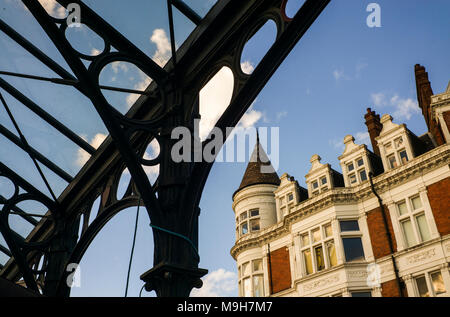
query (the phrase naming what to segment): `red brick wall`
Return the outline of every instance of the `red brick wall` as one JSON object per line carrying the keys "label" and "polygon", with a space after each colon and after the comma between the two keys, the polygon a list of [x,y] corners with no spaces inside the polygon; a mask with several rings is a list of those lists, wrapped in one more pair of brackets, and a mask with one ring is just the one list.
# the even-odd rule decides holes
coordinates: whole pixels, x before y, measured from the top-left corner
{"label": "red brick wall", "polygon": [[[375,259],[383,257],[391,253],[389,247],[388,237],[386,231],[380,207],[378,207],[368,212],[367,217],[367,221],[370,237],[373,252]],[[394,251],[395,253],[397,249],[395,237],[389,213],[387,206],[384,206],[384,209],[388,225],[389,230],[392,240]]]}
{"label": "red brick wall", "polygon": [[287,247],[283,247],[274,251],[270,252],[270,257],[269,268],[271,271],[271,276],[272,280],[271,285],[271,294],[273,294],[289,288],[291,287],[291,276],[289,256],[289,252]]}
{"label": "red brick wall", "polygon": [[435,221],[438,230],[441,236],[445,235],[450,234],[450,177],[449,177],[426,187],[427,191],[428,197]]}
{"label": "red brick wall", "polygon": [[[381,289],[382,297],[400,297],[397,282],[396,280],[391,280],[381,284]],[[408,296],[406,288],[403,284],[402,291],[403,298],[404,297],[408,297]]]}

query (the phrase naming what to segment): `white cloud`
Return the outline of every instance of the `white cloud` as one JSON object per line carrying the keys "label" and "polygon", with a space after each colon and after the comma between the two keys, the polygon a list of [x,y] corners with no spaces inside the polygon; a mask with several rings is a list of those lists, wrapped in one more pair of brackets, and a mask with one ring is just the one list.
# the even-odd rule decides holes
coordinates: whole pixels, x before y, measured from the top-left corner
{"label": "white cloud", "polygon": [[[66,17],[67,13],[66,9],[54,0],[38,0],[38,1],[46,11],[48,14],[54,17],[59,18],[61,19]],[[23,8],[28,11],[28,8],[22,3]],[[12,2],[17,0],[8,0],[8,2]]]}
{"label": "white cloud", "polygon": [[386,98],[384,94],[382,93],[375,93],[371,94],[371,99],[374,104],[374,106],[378,107],[387,105],[386,104]]}
{"label": "white cloud", "polygon": [[66,9],[62,6],[58,4],[55,0],[38,0],[40,3],[49,14],[53,16],[58,18],[62,18],[66,17]]}
{"label": "white cloud", "polygon": [[[161,67],[163,67],[171,57],[171,48],[170,41],[164,29],[159,28],[154,30],[149,40],[156,45],[156,50],[152,57],[153,61],[154,61]],[[144,91],[152,81],[153,80],[141,71],[140,72],[140,80],[134,87],[134,89]],[[141,95],[135,94],[129,94],[126,99],[127,104],[130,108],[134,103]]]}
{"label": "white cloud", "polygon": [[102,51],[95,48],[92,48],[91,52],[91,56],[96,56],[102,53]]}
{"label": "white cloud", "polygon": [[333,70],[333,77],[334,77],[336,81],[342,80],[350,80],[359,79],[361,74],[364,69],[368,67],[368,63],[364,62],[363,60],[359,60],[355,65],[355,71],[354,75],[350,75],[346,74],[342,68]]}
{"label": "white cloud", "polygon": [[128,67],[126,63],[125,62],[117,61],[116,61],[111,63],[111,67],[114,73],[117,74],[119,71],[120,70],[124,72],[126,72],[128,71]]}
{"label": "white cloud", "polygon": [[383,93],[371,93],[371,99],[375,107],[389,107],[393,108],[391,115],[395,118],[407,120],[411,119],[412,115],[420,113],[420,110],[417,101],[411,98],[401,98],[398,94],[394,94],[393,96],[389,98]]}
{"label": "white cloud", "polygon": [[171,57],[171,46],[170,41],[165,32],[164,29],[155,29],[153,32],[152,36],[150,37],[150,41],[155,44],[156,44],[157,49],[154,54],[152,58],[159,66],[163,67]]}
{"label": "white cloud", "polygon": [[354,137],[355,137],[355,143],[358,144],[369,144],[370,140],[370,136],[368,132],[366,131],[364,132],[357,132]]}
{"label": "white cloud", "polygon": [[242,117],[237,126],[245,129],[251,127],[252,127],[260,120],[262,116],[262,112],[253,109],[249,109]]}
{"label": "white cloud", "polygon": [[337,70],[337,69],[333,71],[333,75],[335,79],[335,80],[339,80],[344,77],[344,72],[340,70]]}
{"label": "white cloud", "polygon": [[234,85],[234,76],[232,71],[227,67],[222,67],[201,90],[199,95],[200,104],[199,108],[201,117],[199,131],[200,140],[204,140],[212,129],[231,101]]}
{"label": "white cloud", "polygon": [[[355,143],[359,145],[360,144],[364,144],[368,145],[370,141],[370,137],[368,132],[364,131],[359,131],[361,132],[357,132],[353,135],[355,139]],[[334,148],[341,151],[344,151],[345,147],[345,145],[343,141],[345,137],[340,137],[342,138],[336,138],[329,140],[329,144]]]}
{"label": "white cloud", "polygon": [[246,74],[251,74],[254,70],[255,68],[253,64],[249,61],[243,61],[245,62],[241,63],[241,67],[242,71]]}
{"label": "white cloud", "polygon": [[[91,156],[91,155],[81,148],[79,148],[77,152],[76,160],[76,164],[81,167],[88,161]],[[93,137],[89,143],[90,145],[96,149],[102,144],[106,137],[106,135],[102,133],[98,133]],[[81,136],[81,137],[87,141],[85,136]]]}
{"label": "white cloud", "polygon": [[233,297],[237,296],[237,277],[236,273],[228,271],[222,268],[217,270],[210,273],[203,278],[203,284],[202,288],[198,289],[194,289],[191,293],[191,297]]}

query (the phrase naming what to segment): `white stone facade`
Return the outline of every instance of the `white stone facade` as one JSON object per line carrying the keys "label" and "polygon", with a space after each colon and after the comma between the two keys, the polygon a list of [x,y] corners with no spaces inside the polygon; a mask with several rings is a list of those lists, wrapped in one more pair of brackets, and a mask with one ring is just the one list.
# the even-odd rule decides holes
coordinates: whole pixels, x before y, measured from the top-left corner
{"label": "white stone facade", "polygon": [[[450,234],[440,235],[426,189],[431,185],[450,178],[450,142],[417,156],[410,138],[410,132],[405,125],[394,124],[392,116],[384,115],[381,120],[383,128],[377,139],[384,171],[374,176],[373,155],[365,145],[356,145],[352,136],[346,136],[344,153],[339,157],[345,187],[334,187],[329,165],[320,163],[320,156],[314,155],[311,160],[312,166],[306,177],[308,199],[301,199],[301,189],[293,177],[283,173],[280,186],[261,184],[250,186],[236,193],[233,205],[239,230],[239,215],[244,211],[259,208],[261,223],[260,230],[243,234],[239,232],[231,253],[237,262],[239,278],[239,296],[367,296],[378,297],[390,294],[388,288],[395,288],[400,282],[409,297],[424,296],[450,296]],[[380,207],[380,198],[393,231],[392,240],[396,248],[395,252],[379,257],[375,257],[373,229],[371,237],[368,219],[370,212]],[[270,251],[287,247],[289,257],[286,281],[291,280],[290,287],[275,293],[271,292]],[[319,182],[319,187],[312,187],[315,181]],[[395,161],[388,161],[393,154]],[[398,274],[394,269],[395,262]],[[372,176],[373,189],[370,181]]]}

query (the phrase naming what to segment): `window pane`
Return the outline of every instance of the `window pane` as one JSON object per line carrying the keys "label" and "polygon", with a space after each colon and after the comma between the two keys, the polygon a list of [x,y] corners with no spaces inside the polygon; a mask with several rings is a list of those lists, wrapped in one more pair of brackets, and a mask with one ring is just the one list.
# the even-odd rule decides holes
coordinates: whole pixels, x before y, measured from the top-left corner
{"label": "window pane", "polygon": [[406,204],[407,203],[403,202],[397,205],[400,217],[401,216],[405,214],[408,213]]}
{"label": "window pane", "polygon": [[325,177],[324,176],[321,180],[321,184],[323,185],[327,183],[327,178]]}
{"label": "window pane", "polygon": [[438,272],[431,273],[431,280],[434,292],[437,295],[445,293],[446,291],[442,276],[441,272],[438,271]]}
{"label": "window pane", "polygon": [[417,287],[420,297],[430,297],[428,289],[424,275],[420,277],[416,278],[416,283]]}
{"label": "window pane", "polygon": [[371,292],[352,292],[351,295],[353,297],[372,297],[371,294]]}
{"label": "window pane", "polygon": [[361,181],[366,181],[367,179],[367,175],[365,170],[361,170],[363,171],[360,171],[360,177]]}
{"label": "window pane", "polygon": [[244,297],[250,297],[252,296],[251,291],[251,282],[250,278],[246,278],[243,280],[244,284]]}
{"label": "window pane", "polygon": [[264,296],[263,285],[263,277],[262,275],[258,275],[253,277],[254,291],[254,297],[262,297]]}
{"label": "window pane", "polygon": [[352,231],[359,231],[359,227],[358,222],[357,220],[350,220],[348,221],[340,221],[340,224],[341,232]]}
{"label": "window pane", "polygon": [[325,236],[328,237],[332,236],[332,228],[331,224],[328,224],[324,226]]}
{"label": "window pane", "polygon": [[304,259],[305,263],[305,266],[306,274],[310,274],[313,273],[312,261],[311,254],[310,250],[306,250],[304,251],[303,252]]}
{"label": "window pane", "polygon": [[294,197],[293,194],[289,194],[288,197],[288,201],[292,201]]}
{"label": "window pane", "polygon": [[250,216],[252,217],[260,215],[259,214],[259,210],[257,209],[252,210],[250,212]]}
{"label": "window pane", "polygon": [[252,219],[250,222],[250,226],[251,232],[258,231],[260,230],[260,220],[258,219]]}
{"label": "window pane", "polygon": [[419,196],[415,196],[417,197],[411,198],[411,202],[414,210],[416,210],[422,207],[422,205],[421,200]]}
{"label": "window pane", "polygon": [[408,158],[406,150],[404,150],[400,152],[400,157],[402,164],[404,164],[408,162]]}
{"label": "window pane", "polygon": [[362,245],[361,238],[342,238],[343,242],[345,257],[347,262],[348,262],[361,259],[364,260],[364,253]]}
{"label": "window pane", "polygon": [[313,242],[317,242],[321,240],[321,236],[319,228],[318,228],[312,231],[313,241]]}
{"label": "window pane", "polygon": [[247,212],[245,212],[240,215],[240,219],[241,221],[246,219],[247,217]]}
{"label": "window pane", "polygon": [[322,246],[320,246],[315,248],[315,254],[317,267],[317,271],[321,271],[321,270],[325,269],[325,264],[323,255],[323,251]]}
{"label": "window pane", "polygon": [[310,243],[309,238],[309,234],[304,234],[301,236],[302,242],[302,246],[308,246]]}
{"label": "window pane", "polygon": [[351,184],[353,184],[357,182],[356,176],[355,174],[351,174],[350,176],[349,174],[349,179]]}
{"label": "window pane", "polygon": [[428,227],[427,221],[424,214],[420,214],[422,215],[416,216],[416,220],[418,225],[419,231],[420,237],[421,235],[421,240],[422,242],[427,241],[431,239],[431,236]]}
{"label": "window pane", "polygon": [[246,222],[242,224],[241,227],[241,234],[243,235],[248,233],[248,223]]}
{"label": "window pane", "polygon": [[318,188],[318,182],[316,181],[314,182],[313,182],[312,186],[314,189]]}
{"label": "window pane", "polygon": [[357,166],[359,167],[364,165],[364,162],[362,158],[361,158],[357,160]]}
{"label": "window pane", "polygon": [[250,274],[251,273],[250,270],[250,266],[248,261],[246,264],[245,262],[242,266],[243,277],[244,276],[246,276]]}
{"label": "window pane", "polygon": [[415,245],[416,243],[412,226],[411,222],[408,218],[408,220],[404,221],[401,222],[407,246],[408,247]]}
{"label": "window pane", "polygon": [[353,163],[347,165],[347,170],[350,172],[354,170],[354,166]]}
{"label": "window pane", "polygon": [[392,155],[388,157],[388,159],[389,165],[391,169],[397,167],[397,163],[394,155]]}
{"label": "window pane", "polygon": [[262,269],[262,260],[254,260],[253,263],[253,271],[261,271]]}
{"label": "window pane", "polygon": [[337,261],[336,252],[335,248],[334,241],[329,241],[328,243],[327,241],[326,247],[328,255],[328,259],[330,264],[330,267],[333,267],[337,265]]}

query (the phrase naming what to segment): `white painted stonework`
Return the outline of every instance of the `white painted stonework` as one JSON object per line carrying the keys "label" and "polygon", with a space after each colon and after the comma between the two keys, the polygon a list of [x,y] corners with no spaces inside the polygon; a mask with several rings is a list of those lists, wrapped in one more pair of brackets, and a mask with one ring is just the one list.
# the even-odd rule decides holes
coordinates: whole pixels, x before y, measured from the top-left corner
{"label": "white painted stonework", "polygon": [[[264,296],[349,296],[370,293],[372,297],[382,296],[381,284],[395,279],[392,257],[388,256],[375,260],[367,222],[367,212],[379,207],[379,201],[372,191],[368,180],[350,184],[345,170],[348,163],[362,156],[367,173],[372,170],[368,157],[368,151],[366,145],[355,145],[353,136],[347,136],[344,141],[346,146],[343,154],[339,157],[346,187],[333,187],[329,175],[330,165],[320,163],[320,157],[316,154],[311,159],[312,168],[306,176],[309,198],[300,202],[295,179],[287,174],[282,174],[280,186],[270,185],[253,185],[238,192],[234,198],[233,209],[237,218],[244,211],[257,207],[260,211],[261,227],[259,231],[237,236],[237,240],[231,251],[239,269],[239,295],[244,297],[243,279],[260,274],[264,275]],[[374,187],[386,207],[392,224],[397,250],[393,255],[400,278],[405,284],[409,296],[420,296],[417,279],[423,276],[431,296],[450,296],[450,277],[448,264],[450,259],[450,235],[444,236],[439,235],[427,195],[427,186],[450,177],[450,146],[449,142],[415,158],[405,125],[393,123],[391,116],[382,116],[383,129],[378,139],[385,172],[373,178]],[[268,251],[287,246],[289,252],[292,284],[290,289],[270,295]],[[399,150],[393,142],[400,137],[404,138],[399,146],[407,151],[408,158],[392,169],[386,159],[390,152],[383,147],[390,142],[394,152]],[[347,262],[344,241],[361,241],[363,257]],[[310,274],[305,259],[308,250],[314,251],[322,246],[324,264],[322,269],[313,257]],[[327,175],[330,188],[312,196],[311,181]],[[416,242],[410,246],[403,228],[406,217],[411,217],[414,230],[408,231],[415,234]],[[262,260],[262,272],[241,272],[243,264]],[[439,276],[438,271],[442,277],[445,293],[436,294],[433,289],[432,278]],[[341,221],[350,221],[358,229],[347,231],[341,230]],[[320,240],[313,242],[316,232],[317,227],[320,232]],[[247,295],[254,296],[254,284],[250,283],[250,290]],[[402,201],[411,215],[405,213]]]}

